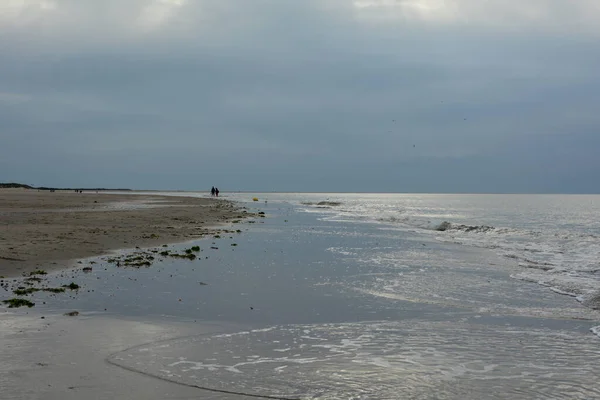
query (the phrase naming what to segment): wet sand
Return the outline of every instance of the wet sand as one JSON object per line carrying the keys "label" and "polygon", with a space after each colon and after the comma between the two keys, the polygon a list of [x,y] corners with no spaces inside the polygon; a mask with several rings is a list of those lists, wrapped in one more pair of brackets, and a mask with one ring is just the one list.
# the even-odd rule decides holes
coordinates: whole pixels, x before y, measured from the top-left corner
{"label": "wet sand", "polygon": [[67,268],[77,259],[105,254],[113,250],[138,247],[147,247],[196,239],[213,232],[212,227],[243,217],[244,212],[230,202],[216,199],[125,194],[55,192],[19,189],[0,189],[0,220],[2,227],[0,231],[0,276],[10,277],[19,275],[32,269],[39,268],[49,271]]}
{"label": "wet sand", "polygon": [[164,323],[147,320],[127,320],[105,316],[94,315],[73,317],[46,314],[43,320],[38,314],[22,315],[0,314],[0,341],[2,352],[0,359],[0,387],[2,391],[1,399],[61,400],[91,398],[100,400],[131,399],[161,400],[166,399],[248,399],[244,396],[236,396],[207,392],[158,379],[111,365],[105,361],[110,354],[141,343],[163,340],[182,336],[206,334],[234,329],[226,324],[172,322]]}

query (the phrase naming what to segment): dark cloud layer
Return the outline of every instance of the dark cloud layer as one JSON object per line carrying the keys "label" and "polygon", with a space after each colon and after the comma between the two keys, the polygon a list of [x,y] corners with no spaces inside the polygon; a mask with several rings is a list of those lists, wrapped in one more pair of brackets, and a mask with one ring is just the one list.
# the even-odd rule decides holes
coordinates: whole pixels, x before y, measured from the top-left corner
{"label": "dark cloud layer", "polygon": [[162,189],[201,189],[214,184],[230,190],[488,192],[596,192],[600,163],[594,149],[599,149],[600,55],[597,45],[600,11],[594,2],[534,1],[525,6],[521,2],[456,0],[370,1],[169,1],[31,1],[5,6],[0,24],[0,179],[42,185],[124,187]]}

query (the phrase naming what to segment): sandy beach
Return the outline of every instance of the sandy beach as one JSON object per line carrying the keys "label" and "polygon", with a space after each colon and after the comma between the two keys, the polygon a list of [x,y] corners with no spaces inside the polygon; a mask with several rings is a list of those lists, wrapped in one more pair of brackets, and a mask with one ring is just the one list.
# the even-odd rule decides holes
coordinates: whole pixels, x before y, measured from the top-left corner
{"label": "sandy beach", "polygon": [[172,197],[153,195],[60,192],[55,192],[20,189],[0,189],[0,219],[2,227],[0,231],[0,276],[9,277],[19,275],[33,268],[42,267],[48,271],[68,268],[72,260],[104,254],[117,249],[155,246],[167,243],[182,242],[199,238],[214,231],[211,227],[242,217],[244,213],[231,203],[223,200],[183,197]]}
{"label": "sandy beach", "polygon": [[[419,199],[423,207],[409,212],[419,215],[460,214],[471,240],[495,238],[494,244],[513,245],[488,233],[490,222],[448,206],[452,197],[343,195],[246,193],[228,195],[227,200],[170,198],[146,196],[56,193],[65,197],[59,207],[53,193],[17,193],[10,196],[25,198],[2,215],[17,219],[18,214],[54,220],[57,227],[85,225],[74,218],[79,211],[90,220],[139,213],[139,221],[164,213],[150,230],[141,223],[129,226],[114,222],[116,232],[140,229],[133,237],[119,233],[129,247],[110,255],[81,259],[77,268],[0,280],[1,301],[20,299],[15,309],[10,301],[0,311],[0,386],[3,399],[203,399],[226,400],[253,398],[300,399],[397,398],[442,399],[600,399],[598,339],[600,318],[596,310],[536,282],[517,279],[523,272],[545,274],[546,270],[523,267],[522,263],[486,248],[460,244],[445,235],[465,235],[461,229],[446,233],[377,220],[385,207],[405,211]],[[190,211],[201,224],[188,224],[214,233],[194,241],[195,230],[187,230],[182,220],[177,223],[179,236],[158,238],[154,247],[134,249],[154,242],[138,237],[171,230],[162,226]],[[505,208],[494,211],[493,203],[483,208],[492,216],[506,218],[495,225],[509,226]],[[466,209],[474,202],[496,200],[465,195]],[[33,249],[42,248],[42,238],[32,243],[25,234],[21,239]],[[530,214],[531,225],[540,226],[540,216]],[[209,225],[234,218],[232,226]],[[521,216],[520,200],[512,209]],[[242,213],[250,217],[233,224]],[[541,244],[553,244],[553,234]],[[323,201],[338,205],[322,208]],[[562,213],[552,223],[560,224]]]}

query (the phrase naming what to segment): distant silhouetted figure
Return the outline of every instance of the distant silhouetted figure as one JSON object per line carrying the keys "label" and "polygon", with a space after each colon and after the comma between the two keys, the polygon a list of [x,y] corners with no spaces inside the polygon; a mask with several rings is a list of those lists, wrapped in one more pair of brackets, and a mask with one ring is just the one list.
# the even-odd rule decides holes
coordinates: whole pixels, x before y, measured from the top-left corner
{"label": "distant silhouetted figure", "polygon": [[215,196],[216,191],[214,185],[211,189],[211,196]]}
{"label": "distant silhouetted figure", "polygon": [[217,188],[215,188],[215,194],[217,198],[219,195],[219,189]]}

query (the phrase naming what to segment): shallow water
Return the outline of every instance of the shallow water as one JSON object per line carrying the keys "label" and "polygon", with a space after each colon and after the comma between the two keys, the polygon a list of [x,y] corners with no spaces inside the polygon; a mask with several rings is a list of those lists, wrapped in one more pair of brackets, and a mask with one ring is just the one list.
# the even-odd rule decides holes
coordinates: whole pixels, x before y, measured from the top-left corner
{"label": "shallow water", "polygon": [[[153,343],[115,354],[110,362],[156,377],[189,385],[224,391],[289,398],[355,399],[438,398],[600,398],[600,385],[596,382],[600,360],[599,338],[589,331],[600,322],[599,313],[536,283],[511,278],[524,270],[516,261],[486,248],[467,246],[440,239],[441,232],[363,218],[340,218],[336,207],[348,207],[348,200],[321,195],[273,199],[269,194],[268,203],[248,201],[247,205],[267,213],[267,218],[235,226],[244,230],[242,234],[229,234],[168,248],[183,249],[197,243],[202,249],[197,260],[159,259],[148,269],[120,268],[96,258],[92,273],[66,273],[51,275],[52,285],[63,285],[73,280],[82,286],[74,300],[64,295],[35,294],[38,311],[62,311],[75,308],[84,313],[105,313],[149,319],[229,322],[245,325],[248,329],[209,336],[194,336],[169,342]],[[341,205],[324,210],[302,202],[341,201]]]}
{"label": "shallow water", "polygon": [[279,326],[268,329],[183,339],[140,347],[112,356],[111,362],[180,383],[231,392],[287,398],[381,399],[420,398],[424,399],[501,398],[521,399],[540,398],[588,399],[600,396],[597,342],[588,337],[553,329],[524,329],[503,324],[503,320],[484,324],[457,322],[432,322],[411,320],[388,322]]}

